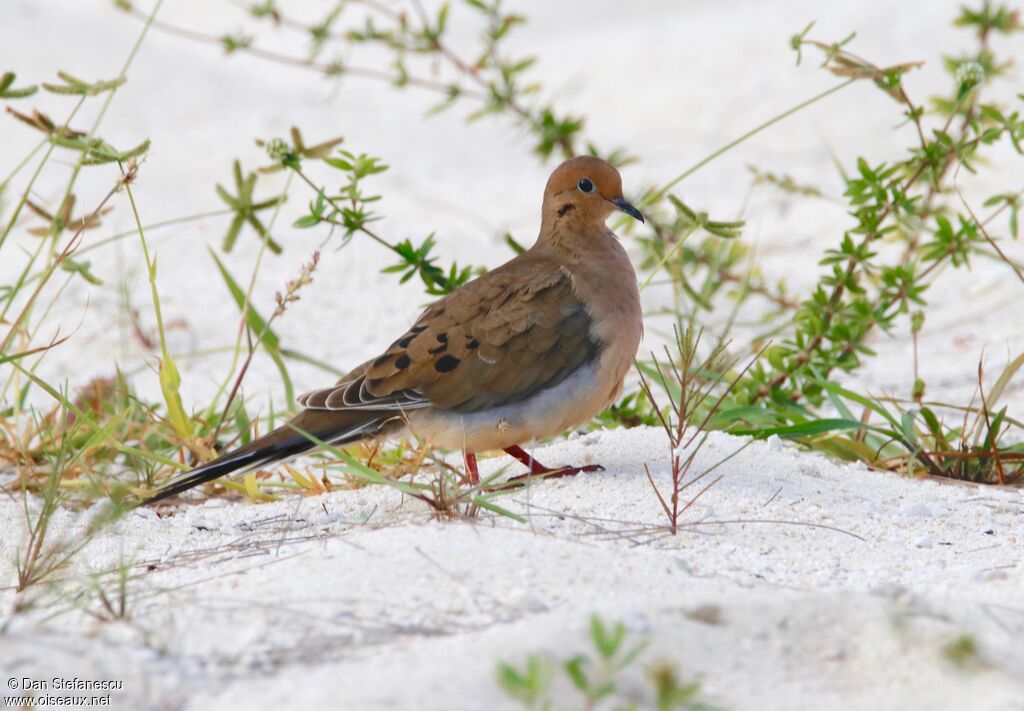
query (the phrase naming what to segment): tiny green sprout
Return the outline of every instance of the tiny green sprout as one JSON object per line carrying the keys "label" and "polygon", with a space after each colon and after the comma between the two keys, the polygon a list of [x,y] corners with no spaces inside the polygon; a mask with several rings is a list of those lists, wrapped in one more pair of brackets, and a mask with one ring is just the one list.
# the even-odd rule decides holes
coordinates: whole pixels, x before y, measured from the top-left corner
{"label": "tiny green sprout", "polygon": [[133,148],[123,151],[119,151],[100,137],[92,137],[66,126],[58,126],[47,116],[36,110],[29,116],[8,108],[8,112],[21,121],[46,134],[47,139],[52,145],[84,153],[81,160],[83,165],[96,165],[114,162],[126,162],[148,151],[151,142],[147,139]]}
{"label": "tiny green sprout", "polygon": [[965,99],[975,87],[984,82],[986,76],[984,67],[978,61],[967,61],[959,64],[955,73],[955,80],[957,84],[957,101],[961,101]]}
{"label": "tiny green sprout", "polygon": [[257,179],[257,173],[253,171],[244,176],[239,160],[233,162],[233,174],[237,195],[231,195],[220,183],[215,186],[216,192],[227,205],[231,208],[235,215],[224,238],[222,247],[225,252],[231,251],[243,226],[248,223],[272,252],[278,255],[282,251],[280,245],[272,239],[271,235],[258,216],[259,212],[276,207],[286,198],[282,195],[256,202],[253,195]]}
{"label": "tiny green sprout", "polygon": [[291,153],[291,146],[283,140],[278,138],[274,138],[267,142],[266,147],[266,151],[268,155],[272,160],[279,161],[283,159]]}
{"label": "tiny green sprout", "polygon": [[528,657],[524,668],[519,669],[507,663],[499,663],[497,671],[497,678],[499,683],[508,695],[527,706],[533,708],[542,702],[549,691],[553,674],[552,666],[546,658],[536,655],[532,655]]}
{"label": "tiny green sprout", "polygon": [[[150,143],[148,139],[134,147],[124,151],[119,151],[102,140],[92,139],[97,142],[89,145],[85,150],[85,155],[82,161],[83,165],[101,165],[115,162],[124,163],[138,157],[149,151]],[[66,145],[65,147],[78,148],[74,145]],[[54,143],[61,144],[59,140],[53,140]]]}
{"label": "tiny green sprout", "polygon": [[516,240],[511,233],[506,233],[503,240],[508,247],[516,254],[521,254],[526,251],[526,247]]}
{"label": "tiny green sprout", "polygon": [[753,165],[746,166],[753,176],[753,185],[759,185],[766,184],[771,185],[787,193],[807,197],[823,197],[823,193],[820,188],[812,185],[800,184],[789,174],[776,174],[770,171],[764,171]]}
{"label": "tiny green sprout", "polygon": [[258,18],[270,17],[276,20],[279,20],[279,13],[276,4],[273,0],[262,0],[264,2],[254,3],[249,6],[249,12],[253,17]]}
{"label": "tiny green sprout", "polygon": [[126,77],[121,76],[111,80],[102,80],[94,82],[88,82],[63,71],[56,72],[64,84],[42,83],[43,88],[52,93],[67,95],[95,96],[105,92],[115,90],[126,82]]}
{"label": "tiny green sprout", "polygon": [[625,395],[621,400],[612,404],[604,411],[594,418],[594,423],[600,427],[610,429],[618,427],[630,428],[641,426],[657,426],[659,422],[659,415],[655,411],[645,393],[641,391]]}
{"label": "tiny green sprout", "polygon": [[946,643],[942,648],[942,654],[946,659],[959,668],[965,669],[974,663],[978,660],[980,651],[977,643],[974,637],[968,634],[963,634]]}
{"label": "tiny green sprout", "polygon": [[399,283],[405,283],[415,276],[419,276],[425,287],[428,294],[435,296],[442,296],[454,290],[469,281],[474,272],[472,267],[459,267],[457,263],[452,263],[447,272],[436,264],[430,253],[435,245],[434,235],[430,234],[418,248],[408,239],[394,245],[394,251],[402,260],[398,263],[381,270],[385,273],[403,273]]}
{"label": "tiny green sprout", "polygon": [[286,168],[296,168],[300,167],[301,161],[300,157],[289,143],[279,138],[274,138],[267,142],[265,148],[269,157],[279,165]]}
{"label": "tiny green sprout", "polygon": [[20,88],[11,88],[16,78],[15,72],[5,72],[0,77],[0,99],[11,99],[24,98],[32,95],[38,90],[38,86],[32,85]]}
{"label": "tiny green sprout", "polygon": [[65,271],[72,273],[77,274],[91,284],[96,285],[102,285],[103,281],[91,272],[91,262],[87,261],[77,261],[67,257],[61,264],[61,268]]}
{"label": "tiny green sprout", "polygon": [[306,146],[300,128],[293,126],[290,131],[290,143],[283,139],[277,138],[266,141],[258,139],[255,144],[264,148],[274,164],[257,169],[262,173],[271,173],[287,168],[298,170],[301,166],[301,159],[323,159],[329,156],[335,147],[344,141],[342,137],[333,138],[311,146]]}
{"label": "tiny green sprout", "polygon": [[911,321],[912,333],[916,334],[920,332],[925,322],[925,312],[920,310],[911,313]]}
{"label": "tiny green sprout", "polygon": [[[595,615],[590,619],[590,641],[596,653],[596,658],[580,653],[567,658],[558,666],[546,655],[529,655],[523,668],[500,662],[497,669],[497,681],[507,694],[527,708],[548,710],[555,708],[550,696],[553,676],[559,669],[582,699],[581,707],[586,709],[607,708],[601,703],[616,702],[611,707],[618,709],[636,709],[635,703],[621,705],[620,678],[623,672],[634,663],[646,648],[646,641],[631,645],[626,644],[628,633],[621,623],[608,624]],[[696,698],[700,688],[699,682],[682,683],[676,670],[668,663],[660,663],[648,669],[646,675],[651,687],[644,696],[653,697],[653,705],[643,707],[666,711],[711,709]]]}
{"label": "tiny green sprout", "polygon": [[710,220],[708,214],[704,212],[696,212],[674,195],[669,194],[668,199],[676,209],[681,222],[686,229],[693,229],[700,228],[713,235],[725,239],[732,239],[740,236],[745,225],[745,221],[718,221]]}
{"label": "tiny green sprout", "polygon": [[924,380],[920,378],[915,378],[912,388],[912,392],[911,395],[914,401],[921,402],[926,392],[926,384]]}
{"label": "tiny green sprout", "polygon": [[802,31],[791,36],[790,41],[790,47],[797,53],[796,64],[799,66],[802,60],[802,47],[806,36],[815,25],[815,21],[811,20],[808,24]]}
{"label": "tiny green sprout", "polygon": [[237,51],[247,49],[252,46],[253,38],[242,33],[234,34],[225,34],[219,38],[225,54],[231,54]]}
{"label": "tiny green sprout", "polygon": [[344,7],[344,3],[336,3],[335,5],[327,15],[320,23],[310,26],[308,29],[311,41],[311,55],[316,56],[331,37],[331,29],[334,24],[340,15]]}
{"label": "tiny green sprout", "polygon": [[569,117],[559,118],[550,110],[544,110],[539,120],[535,125],[535,129],[539,136],[535,151],[544,158],[549,158],[557,147],[567,157],[575,155],[575,138],[583,130],[584,122],[583,118]]}
{"label": "tiny green sprout", "polygon": [[[1019,216],[1022,205],[1022,197],[1024,193],[1013,193],[1009,194],[1001,194],[990,197],[984,204],[987,208],[997,205],[1002,205],[1001,209],[1006,210],[1009,214],[1009,230],[1012,238],[1016,240],[1019,234]],[[1021,133],[1024,134],[1024,128]]]}
{"label": "tiny green sprout", "polygon": [[1024,30],[1020,17],[1020,11],[1016,9],[1011,9],[1005,5],[996,5],[989,1],[985,0],[979,10],[974,10],[965,6],[961,7],[961,14],[953,23],[958,26],[975,27],[981,37],[992,31],[1007,34]]}
{"label": "tiny green sprout", "polygon": [[655,701],[657,711],[673,711],[677,709],[693,708],[693,702],[699,693],[701,684],[696,681],[684,684],[680,683],[678,672],[673,665],[664,662],[656,665],[649,670],[648,675],[655,689],[656,696]]}

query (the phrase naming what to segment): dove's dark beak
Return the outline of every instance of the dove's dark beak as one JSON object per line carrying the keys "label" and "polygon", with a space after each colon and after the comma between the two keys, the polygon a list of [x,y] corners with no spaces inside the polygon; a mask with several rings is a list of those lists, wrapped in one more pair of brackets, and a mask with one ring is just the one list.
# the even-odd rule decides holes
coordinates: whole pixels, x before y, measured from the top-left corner
{"label": "dove's dark beak", "polygon": [[645,222],[644,218],[640,211],[624,198],[620,197],[609,201],[616,206],[619,210],[643,223]]}

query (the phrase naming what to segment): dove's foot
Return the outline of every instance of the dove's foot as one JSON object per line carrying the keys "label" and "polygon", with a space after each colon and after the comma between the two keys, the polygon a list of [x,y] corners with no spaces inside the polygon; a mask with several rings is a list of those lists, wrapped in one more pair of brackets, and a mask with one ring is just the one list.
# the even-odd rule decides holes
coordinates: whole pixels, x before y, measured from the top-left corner
{"label": "dove's foot", "polygon": [[551,468],[542,464],[521,448],[514,445],[503,450],[530,469],[530,473],[510,478],[508,482],[517,482],[532,478],[558,478],[575,475],[582,472],[589,472],[604,471],[602,465],[566,466]]}

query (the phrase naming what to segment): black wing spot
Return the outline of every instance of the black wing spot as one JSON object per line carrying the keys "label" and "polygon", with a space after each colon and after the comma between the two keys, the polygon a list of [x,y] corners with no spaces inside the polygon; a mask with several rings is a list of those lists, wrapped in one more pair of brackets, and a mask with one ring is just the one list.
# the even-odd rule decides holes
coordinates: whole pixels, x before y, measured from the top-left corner
{"label": "black wing spot", "polygon": [[445,352],[447,349],[447,343],[443,343],[435,348],[429,349],[428,352],[429,354],[434,355]]}
{"label": "black wing spot", "polygon": [[409,329],[409,333],[416,334],[420,333],[425,330],[426,330],[426,326],[418,325]]}
{"label": "black wing spot", "polygon": [[457,358],[449,354],[442,357],[436,361],[434,366],[436,371],[442,373],[446,373],[452,371],[462,362]]}
{"label": "black wing spot", "polygon": [[411,361],[408,354],[402,354],[394,363],[395,367],[401,370],[409,367]]}
{"label": "black wing spot", "polygon": [[385,354],[376,359],[373,363],[373,368],[378,368],[384,365],[390,358],[392,354]]}
{"label": "black wing spot", "polygon": [[557,214],[560,217],[565,215],[570,211],[574,210],[575,206],[571,204],[566,204],[562,206],[558,209]]}
{"label": "black wing spot", "polygon": [[398,347],[403,349],[408,348],[411,343],[415,338],[417,334],[412,334],[404,337],[395,343]]}
{"label": "black wing spot", "polygon": [[442,332],[437,334],[436,338],[439,343],[448,343],[448,335],[446,332]]}
{"label": "black wing spot", "polygon": [[480,341],[475,338],[471,338],[471,340],[467,344],[467,349],[472,350],[477,349],[480,345]]}

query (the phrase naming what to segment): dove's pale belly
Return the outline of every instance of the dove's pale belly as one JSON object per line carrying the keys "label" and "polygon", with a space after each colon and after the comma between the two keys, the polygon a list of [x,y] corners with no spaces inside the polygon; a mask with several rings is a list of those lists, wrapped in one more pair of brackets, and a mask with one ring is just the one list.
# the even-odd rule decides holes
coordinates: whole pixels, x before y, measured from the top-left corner
{"label": "dove's pale belly", "polygon": [[598,359],[577,371],[556,386],[543,390],[523,401],[470,413],[460,413],[451,411],[421,410],[408,413],[409,429],[417,436],[441,448],[456,450],[477,451],[498,450],[539,439],[555,436],[583,423],[604,409],[617,395],[621,387],[621,375],[613,382],[599,382],[610,380],[603,371]]}
{"label": "dove's pale belly", "polygon": [[622,278],[601,280],[591,274],[586,283],[603,285],[588,298],[595,323],[592,333],[594,340],[605,345],[599,357],[582,367],[558,384],[522,401],[471,413],[464,413],[428,408],[408,412],[409,430],[433,445],[447,449],[475,452],[501,449],[557,435],[584,423],[610,405],[620,394],[625,376],[632,365],[642,337],[642,316],[635,276],[625,252],[609,232],[609,258],[621,265]]}

